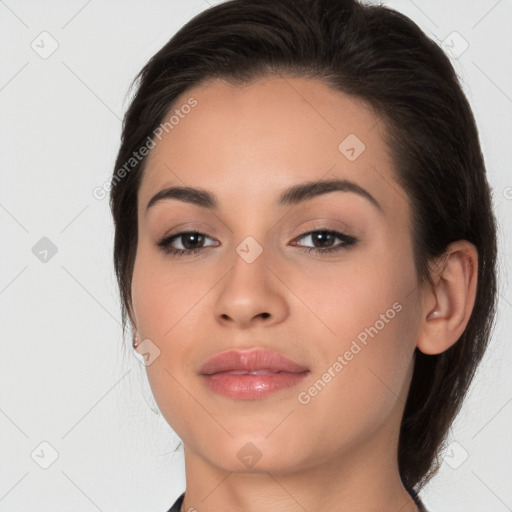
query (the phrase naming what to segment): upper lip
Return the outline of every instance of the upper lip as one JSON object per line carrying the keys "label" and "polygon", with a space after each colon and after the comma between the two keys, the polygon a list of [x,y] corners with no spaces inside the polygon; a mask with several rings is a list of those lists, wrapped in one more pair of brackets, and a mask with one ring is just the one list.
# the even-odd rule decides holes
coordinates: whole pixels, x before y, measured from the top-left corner
{"label": "upper lip", "polygon": [[234,370],[245,370],[249,372],[266,369],[277,372],[279,371],[293,373],[301,373],[309,369],[275,352],[263,349],[255,349],[257,350],[245,351],[232,350],[216,354],[207,360],[200,370],[200,374],[205,375]]}

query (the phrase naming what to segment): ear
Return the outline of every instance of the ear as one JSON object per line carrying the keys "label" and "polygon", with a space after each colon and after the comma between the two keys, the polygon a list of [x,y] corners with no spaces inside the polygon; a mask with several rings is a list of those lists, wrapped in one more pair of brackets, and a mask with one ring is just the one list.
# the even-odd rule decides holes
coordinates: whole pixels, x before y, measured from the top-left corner
{"label": "ear", "polygon": [[456,343],[464,331],[471,315],[475,301],[476,295],[478,275],[478,253],[474,245],[466,240],[459,240],[449,245],[432,274],[434,289],[427,285],[422,292],[422,315],[418,333],[417,347],[423,353],[432,355],[442,353]]}

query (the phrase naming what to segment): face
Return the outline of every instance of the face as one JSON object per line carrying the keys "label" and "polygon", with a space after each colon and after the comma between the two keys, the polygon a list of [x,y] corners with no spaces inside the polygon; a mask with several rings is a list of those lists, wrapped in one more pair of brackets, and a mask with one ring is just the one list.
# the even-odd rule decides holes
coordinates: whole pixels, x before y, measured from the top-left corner
{"label": "face", "polygon": [[[217,80],[185,92],[172,107],[177,116],[151,151],[138,195],[138,244],[132,283],[133,322],[151,355],[146,371],[156,401],[166,420],[183,441],[186,455],[230,471],[251,471],[244,454],[260,458],[254,468],[277,473],[330,461],[335,464],[367,449],[382,455],[397,448],[389,440],[396,440],[412,372],[419,314],[419,299],[411,238],[411,210],[406,194],[395,181],[392,163],[383,139],[384,126],[365,104],[312,79],[269,77],[239,87]],[[210,388],[200,370],[211,356],[234,349],[245,352],[266,348],[293,361],[308,371],[270,393],[259,393],[272,377],[255,382],[252,395],[227,396]],[[192,187],[211,194],[217,203],[204,206],[183,195],[151,198],[170,187]],[[309,194],[282,196],[294,186],[329,180],[345,180],[353,185],[311,189]]]}

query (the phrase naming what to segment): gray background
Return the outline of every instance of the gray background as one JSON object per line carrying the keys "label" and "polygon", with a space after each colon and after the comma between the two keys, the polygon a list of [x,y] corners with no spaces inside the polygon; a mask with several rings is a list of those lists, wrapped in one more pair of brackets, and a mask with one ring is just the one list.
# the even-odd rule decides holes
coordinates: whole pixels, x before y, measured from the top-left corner
{"label": "gray background", "polygon": [[[166,511],[185,486],[182,451],[174,452],[179,440],[157,410],[142,366],[129,350],[122,350],[118,295],[111,262],[113,231],[107,198],[97,199],[92,192],[109,180],[119,142],[121,120],[128,103],[128,85],[139,69],[187,20],[213,3],[200,0],[145,1],[49,1],[0,0],[0,45],[2,56],[0,71],[0,227],[1,231],[0,300],[1,351],[0,364],[0,511],[156,511]],[[492,342],[462,412],[453,429],[439,474],[421,494],[430,512],[503,512],[512,510],[512,346],[510,339],[512,296],[509,273],[512,206],[512,37],[512,1],[397,0],[384,3],[408,15],[449,51],[477,118],[499,223],[500,263],[500,294],[499,315]]]}

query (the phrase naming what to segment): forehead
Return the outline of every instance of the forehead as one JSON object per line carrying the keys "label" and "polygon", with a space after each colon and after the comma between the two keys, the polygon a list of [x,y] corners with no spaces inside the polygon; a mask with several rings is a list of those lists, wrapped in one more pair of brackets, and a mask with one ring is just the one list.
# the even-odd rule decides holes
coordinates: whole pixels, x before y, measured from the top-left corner
{"label": "forehead", "polygon": [[168,186],[194,186],[213,191],[217,197],[232,201],[273,200],[280,192],[294,183],[336,177],[353,181],[366,189],[384,205],[399,201],[393,168],[383,137],[384,124],[363,101],[335,90],[315,79],[271,76],[242,85],[234,85],[222,80],[215,80],[190,89],[177,98],[164,121],[172,118],[172,122],[162,126],[160,137],[155,139],[156,145],[149,155],[139,194],[141,208],[147,204],[151,195]]}

